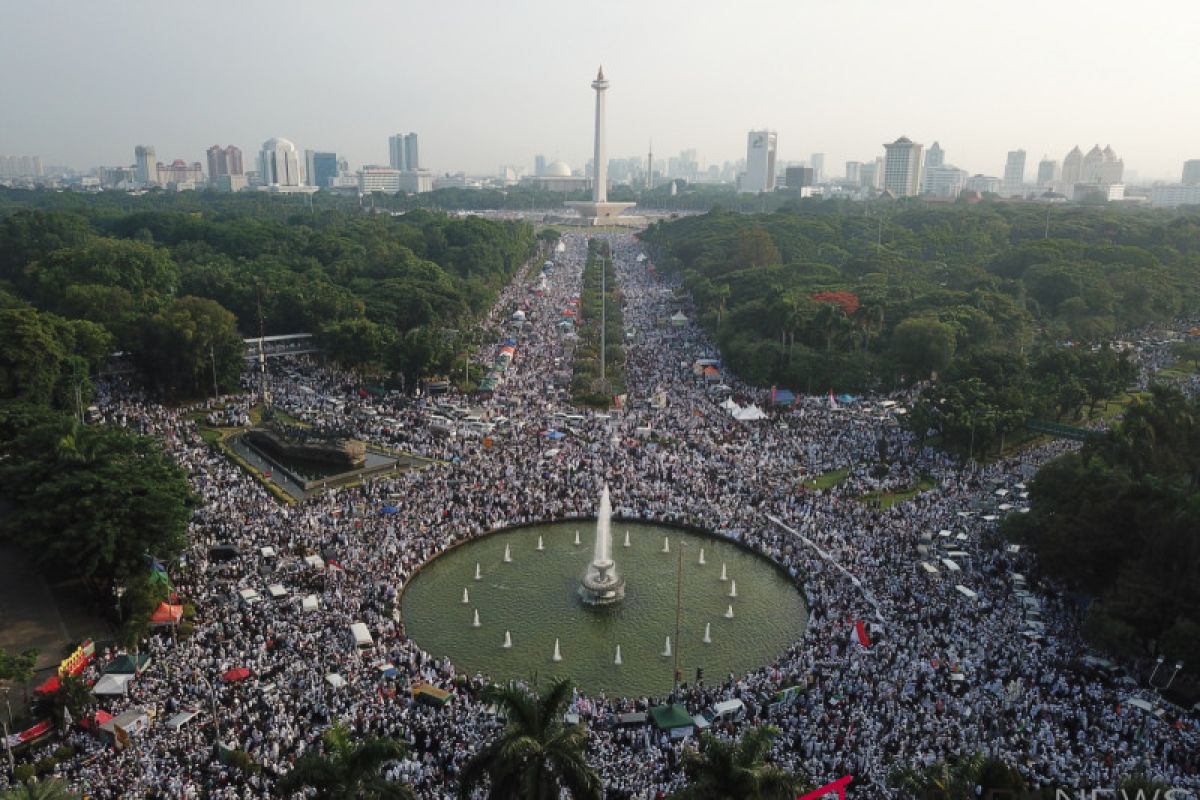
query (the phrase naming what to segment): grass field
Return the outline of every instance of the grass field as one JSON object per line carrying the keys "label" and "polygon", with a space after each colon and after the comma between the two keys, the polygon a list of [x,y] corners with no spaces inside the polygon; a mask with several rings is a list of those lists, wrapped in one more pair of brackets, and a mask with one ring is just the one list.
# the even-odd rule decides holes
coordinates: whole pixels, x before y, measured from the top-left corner
{"label": "grass field", "polygon": [[909,500],[921,493],[936,487],[937,483],[931,476],[922,475],[916,484],[907,489],[895,492],[883,492],[866,494],[859,498],[862,503],[877,504],[883,509],[888,509],[897,504]]}
{"label": "grass field", "polygon": [[839,485],[845,481],[849,473],[849,468],[842,468],[819,475],[804,484],[805,488],[824,490],[832,488]]}

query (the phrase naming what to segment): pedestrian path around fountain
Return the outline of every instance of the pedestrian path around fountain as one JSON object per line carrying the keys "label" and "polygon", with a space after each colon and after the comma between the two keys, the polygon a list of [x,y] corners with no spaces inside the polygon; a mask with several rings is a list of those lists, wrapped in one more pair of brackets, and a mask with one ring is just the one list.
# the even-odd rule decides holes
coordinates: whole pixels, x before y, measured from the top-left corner
{"label": "pedestrian path around fountain", "polygon": [[[428,653],[449,657],[461,672],[485,674],[498,681],[535,674],[569,676],[582,692],[633,695],[663,694],[671,688],[676,655],[684,681],[692,681],[699,666],[711,682],[771,664],[803,635],[808,610],[792,581],[770,561],[727,540],[693,531],[613,520],[613,556],[627,585],[624,601],[608,607],[588,607],[578,596],[578,587],[593,555],[594,521],[580,520],[501,531],[466,544],[435,559],[411,580],[402,601],[406,633]],[[681,567],[679,636],[675,632],[677,572]],[[666,637],[672,637],[672,656],[663,656]],[[552,660],[558,639],[562,661]],[[665,537],[670,537],[670,552],[662,552]],[[619,644],[623,664],[614,665]],[[581,545],[574,545],[576,529],[581,533]],[[725,617],[729,606],[736,612],[732,619]],[[631,547],[622,546],[628,530]],[[729,580],[720,579],[723,564]],[[478,610],[480,627],[472,626]],[[503,561],[506,548],[513,561]],[[698,563],[702,547],[706,563]],[[736,598],[729,595],[736,580]],[[711,643],[704,642],[707,625]],[[507,632],[512,647],[504,647]],[[536,549],[540,536],[545,549]],[[469,602],[461,602],[466,588]]]}

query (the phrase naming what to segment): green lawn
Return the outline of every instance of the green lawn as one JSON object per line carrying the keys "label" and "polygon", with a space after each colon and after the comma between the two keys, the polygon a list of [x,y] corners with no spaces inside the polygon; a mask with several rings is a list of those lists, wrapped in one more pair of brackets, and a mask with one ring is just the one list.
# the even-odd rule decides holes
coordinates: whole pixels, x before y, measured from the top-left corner
{"label": "green lawn", "polygon": [[845,481],[850,471],[849,467],[831,471],[817,476],[804,484],[806,488],[821,490],[829,489],[839,485]]}
{"label": "green lawn", "polygon": [[915,485],[901,491],[889,492],[870,493],[859,498],[862,503],[878,503],[881,508],[888,509],[897,504],[913,498],[918,494],[929,490],[937,486],[937,482],[931,476],[922,475]]}

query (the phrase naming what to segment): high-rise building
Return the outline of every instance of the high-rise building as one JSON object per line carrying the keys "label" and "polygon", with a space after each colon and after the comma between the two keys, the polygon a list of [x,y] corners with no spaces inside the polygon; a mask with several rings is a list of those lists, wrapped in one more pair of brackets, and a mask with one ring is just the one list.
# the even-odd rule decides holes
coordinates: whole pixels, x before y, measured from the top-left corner
{"label": "high-rise building", "polygon": [[398,133],[389,137],[389,163],[391,168],[403,171],[414,171],[420,168],[418,144],[418,138],[416,133],[402,134]]}
{"label": "high-rise building", "polygon": [[809,186],[813,186],[816,180],[816,174],[814,169],[810,167],[787,167],[785,170],[785,182],[786,186],[789,190],[793,190]]}
{"label": "high-rise building", "polygon": [[181,159],[177,159],[168,165],[158,162],[156,168],[157,182],[162,185],[178,188],[186,188],[193,189],[203,183],[203,172],[202,165],[198,162],[186,163]]}
{"label": "high-rise building", "polygon": [[931,147],[925,152],[921,181],[921,194],[933,194],[937,196],[949,196],[932,191],[931,170],[945,166],[945,151],[936,140]]}
{"label": "high-rise building", "polygon": [[1058,163],[1054,160],[1044,157],[1039,163],[1038,168],[1037,183],[1038,187],[1043,188],[1054,184],[1058,176]]}
{"label": "high-rise building", "polygon": [[813,184],[821,183],[825,181],[824,163],[825,153],[812,153],[809,166],[811,167],[813,174],[812,176]]}
{"label": "high-rise building", "polygon": [[382,192],[390,194],[394,194],[400,191],[402,170],[395,168],[367,165],[362,168],[359,173],[359,190],[366,195],[374,192]]}
{"label": "high-rise building", "polygon": [[1002,192],[1007,196],[1021,195],[1023,191],[1026,156],[1026,151],[1022,149],[1008,151],[1005,165]]}
{"label": "high-rise building", "polygon": [[777,142],[777,135],[774,131],[760,130],[748,133],[746,169],[737,191],[745,193],[771,192],[775,188],[775,166]]}
{"label": "high-rise building", "polygon": [[1184,162],[1181,182],[1185,185],[1200,185],[1200,159],[1189,160]]}
{"label": "high-rise building", "polygon": [[293,187],[302,185],[299,160],[295,145],[288,140],[281,138],[273,138],[265,141],[259,155],[259,184],[267,187],[274,186]]}
{"label": "high-rise building", "polygon": [[398,133],[389,137],[389,164],[392,169],[401,170],[405,170],[409,168],[407,164],[405,150],[405,135]]}
{"label": "high-rise building", "polygon": [[886,152],[884,166],[883,188],[898,198],[919,195],[922,146],[903,136],[893,142],[884,144]]}
{"label": "high-rise building", "polygon": [[239,148],[231,145],[225,148],[215,145],[206,150],[207,158],[209,181],[216,185],[218,177],[228,175],[239,176],[244,175],[242,154]]}
{"label": "high-rise building", "polygon": [[534,177],[543,177],[545,174],[547,161],[544,155],[540,154],[535,156]]}
{"label": "high-rise building", "polygon": [[882,187],[883,174],[884,170],[883,161],[883,157],[877,157],[874,161],[861,164],[860,172],[860,183],[862,187],[877,190]]}
{"label": "high-rise building", "polygon": [[1064,185],[1070,186],[1079,181],[1080,181],[1082,172],[1082,162],[1083,156],[1078,146],[1075,146],[1063,159],[1061,179]]}
{"label": "high-rise building", "polygon": [[154,146],[136,145],[135,150],[135,170],[137,182],[145,186],[158,185],[156,152]]}
{"label": "high-rise building", "polygon": [[922,180],[922,193],[933,197],[946,198],[955,198],[960,194],[966,183],[968,176],[967,172],[952,165],[942,164],[936,166],[928,167],[923,171]]}
{"label": "high-rise building", "polygon": [[935,141],[928,150],[925,155],[925,161],[924,163],[926,168],[937,167],[944,166],[945,152],[940,146],[939,142]]}
{"label": "high-rise building", "polygon": [[338,175],[338,161],[336,153],[310,150],[305,150],[305,184],[323,189],[329,188],[331,179]]}
{"label": "high-rise building", "polygon": [[406,166],[407,171],[417,171],[421,169],[418,144],[418,135],[415,133],[407,133],[404,138],[404,150]]}
{"label": "high-rise building", "polygon": [[1097,144],[1082,158],[1079,182],[1092,183],[1112,184],[1121,183],[1123,176],[1123,161],[1119,159],[1110,146],[1106,146],[1102,151]]}
{"label": "high-rise building", "polygon": [[862,166],[861,162],[853,161],[847,161],[845,165],[845,182],[854,185],[858,185],[860,181],[860,171]]}

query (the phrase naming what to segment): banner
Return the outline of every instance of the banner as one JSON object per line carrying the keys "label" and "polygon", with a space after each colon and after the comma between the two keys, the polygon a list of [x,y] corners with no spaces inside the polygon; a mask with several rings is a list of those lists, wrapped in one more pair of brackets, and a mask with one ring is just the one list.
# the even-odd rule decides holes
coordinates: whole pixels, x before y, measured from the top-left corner
{"label": "banner", "polygon": [[94,658],[95,646],[91,640],[87,640],[77,648],[74,652],[60,663],[57,674],[61,677],[79,675]]}

